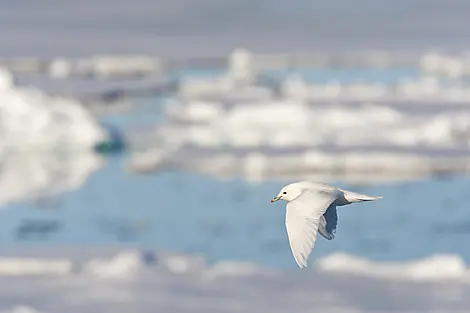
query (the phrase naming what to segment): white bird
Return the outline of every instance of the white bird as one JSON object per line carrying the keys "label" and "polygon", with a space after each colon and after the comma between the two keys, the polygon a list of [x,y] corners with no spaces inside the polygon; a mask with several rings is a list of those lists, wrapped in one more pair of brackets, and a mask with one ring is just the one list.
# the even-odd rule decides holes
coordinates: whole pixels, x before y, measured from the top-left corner
{"label": "white bird", "polygon": [[278,195],[270,201],[275,202],[279,200],[284,200],[288,202],[286,206],[286,227],[290,245],[294,258],[300,268],[306,268],[308,258],[315,244],[317,232],[321,234],[326,239],[330,240],[334,239],[337,225],[337,214],[336,207],[346,205],[357,202],[371,201],[380,199],[383,197],[374,197],[340,189],[330,185],[317,182],[302,181],[290,184],[282,188]]}

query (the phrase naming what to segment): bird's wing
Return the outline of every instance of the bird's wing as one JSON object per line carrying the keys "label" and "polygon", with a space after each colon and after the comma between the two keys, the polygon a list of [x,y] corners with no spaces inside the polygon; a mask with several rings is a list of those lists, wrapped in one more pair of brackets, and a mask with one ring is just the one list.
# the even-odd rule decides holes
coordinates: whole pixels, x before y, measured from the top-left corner
{"label": "bird's wing", "polygon": [[325,238],[329,240],[331,240],[335,238],[334,233],[335,235],[338,220],[336,206],[333,202],[328,208],[325,213],[324,213],[320,219],[319,227],[318,228],[318,232]]}
{"label": "bird's wing", "polygon": [[297,198],[287,204],[286,211],[286,225],[290,246],[294,257],[299,267],[303,268],[307,266],[307,260],[315,244],[318,228],[323,215],[338,196],[339,191],[315,190],[306,190]]}

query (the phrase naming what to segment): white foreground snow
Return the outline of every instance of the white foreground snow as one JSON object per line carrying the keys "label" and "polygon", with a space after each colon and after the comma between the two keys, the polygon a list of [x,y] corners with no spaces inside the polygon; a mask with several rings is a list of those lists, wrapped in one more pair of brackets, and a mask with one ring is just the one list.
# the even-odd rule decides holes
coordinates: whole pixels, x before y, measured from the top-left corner
{"label": "white foreground snow", "polygon": [[302,270],[288,270],[263,268],[254,264],[237,262],[221,262],[208,265],[202,257],[131,250],[119,251],[102,248],[76,248],[63,250],[51,249],[4,253],[0,260],[0,299],[0,312],[186,312],[275,312],[376,312],[467,312],[470,308],[470,289],[469,270],[459,257],[451,255],[434,256],[413,262],[380,263],[360,259],[353,256],[340,254],[329,256],[317,261],[313,268]]}

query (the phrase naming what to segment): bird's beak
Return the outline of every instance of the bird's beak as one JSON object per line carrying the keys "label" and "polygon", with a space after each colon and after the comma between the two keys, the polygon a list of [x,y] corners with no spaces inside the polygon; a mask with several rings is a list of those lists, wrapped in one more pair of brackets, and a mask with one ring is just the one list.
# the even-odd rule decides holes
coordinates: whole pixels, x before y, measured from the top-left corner
{"label": "bird's beak", "polygon": [[278,196],[274,197],[272,200],[271,198],[271,203],[278,201],[280,198],[280,196]]}

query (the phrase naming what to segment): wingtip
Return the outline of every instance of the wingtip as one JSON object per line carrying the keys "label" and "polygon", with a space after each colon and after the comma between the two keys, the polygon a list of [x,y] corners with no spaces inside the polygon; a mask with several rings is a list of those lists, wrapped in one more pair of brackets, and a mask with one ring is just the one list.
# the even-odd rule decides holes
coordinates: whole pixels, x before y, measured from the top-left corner
{"label": "wingtip", "polygon": [[302,269],[307,267],[307,262],[306,260],[303,262],[297,262],[296,260],[297,266],[298,264],[298,267]]}

